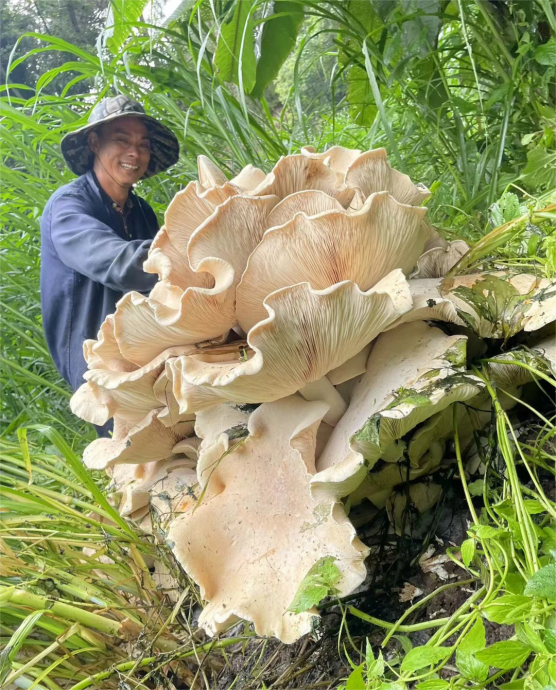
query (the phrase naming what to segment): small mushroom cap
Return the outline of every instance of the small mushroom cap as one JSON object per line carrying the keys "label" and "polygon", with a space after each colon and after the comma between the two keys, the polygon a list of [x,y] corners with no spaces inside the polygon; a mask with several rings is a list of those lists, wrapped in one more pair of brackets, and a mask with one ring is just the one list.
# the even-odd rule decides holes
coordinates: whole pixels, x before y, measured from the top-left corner
{"label": "small mushroom cap", "polygon": [[[72,412],[92,423],[99,423],[92,418],[96,415],[106,417],[103,424],[111,417],[117,415],[132,425],[139,424],[144,417],[153,409],[160,407],[160,403],[155,396],[154,389],[155,382],[164,368],[167,359],[181,355],[199,351],[195,346],[184,346],[166,350],[147,364],[130,372],[114,371],[106,369],[92,369],[86,372],[84,377],[88,382],[73,396],[77,400],[73,403]],[[77,406],[78,392],[81,396],[85,395],[85,387],[89,391],[86,393],[91,404],[87,407],[80,406],[78,411]],[[96,409],[93,409],[93,401],[96,401]]]}
{"label": "small mushroom cap", "polygon": [[366,198],[372,194],[386,190],[402,204],[420,205],[430,196],[430,191],[422,184],[415,185],[408,176],[392,168],[389,164],[386,149],[380,148],[363,153],[351,163],[346,173],[345,179],[348,186],[361,189]]}
{"label": "small mushroom cap", "polygon": [[391,271],[398,268],[407,273],[412,269],[427,240],[427,232],[420,222],[426,210],[400,204],[385,192],[374,195],[367,200],[363,208],[358,212],[329,211],[310,217],[300,214],[284,225],[268,230],[249,258],[249,262],[237,289],[237,322],[246,333],[257,323],[267,317],[263,303],[268,294],[287,286],[307,282],[317,291],[347,280],[352,281],[363,291],[370,289]]}
{"label": "small mushroom cap", "polygon": [[266,177],[265,172],[249,164],[241,170],[239,174],[230,180],[230,184],[239,189],[243,193],[252,194],[252,191],[264,181]]}
{"label": "small mushroom cap", "polygon": [[308,403],[295,395],[257,408],[248,419],[249,437],[221,460],[211,476],[202,499],[196,503],[196,508],[179,515],[170,525],[168,536],[176,556],[188,574],[200,585],[202,597],[209,602],[198,621],[212,636],[237,617],[252,621],[259,635],[273,635],[284,642],[291,643],[310,630],[315,610],[296,615],[288,610],[305,575],[322,557],[332,557],[341,575],[338,587],[340,596],[349,593],[363,581],[365,576],[364,559],[368,551],[358,539],[340,504],[318,504],[311,498],[309,488],[310,471],[314,469],[315,432],[327,406],[320,403]]}
{"label": "small mushroom cap", "polygon": [[216,186],[223,186],[228,180],[222,170],[205,155],[200,155],[197,157],[199,180],[200,183],[206,190]]}
{"label": "small mushroom cap", "polygon": [[193,422],[182,422],[173,427],[167,427],[159,421],[157,416],[159,409],[150,411],[141,422],[129,430],[126,436],[120,439],[99,438],[92,442],[85,450],[83,456],[84,463],[88,468],[97,470],[104,469],[116,464],[140,464],[168,458],[172,454],[172,450],[178,441],[193,434]]}
{"label": "small mushroom cap", "polygon": [[446,275],[450,270],[470,249],[466,242],[461,240],[457,240],[449,243],[444,241],[444,245],[436,246],[426,250],[419,258],[415,270],[411,273],[411,278],[420,279],[440,278]]}
{"label": "small mushroom cap", "polygon": [[280,159],[273,169],[265,178],[251,193],[255,195],[277,195],[281,200],[294,193],[306,190],[315,190],[322,191],[338,200],[344,208],[349,204],[355,191],[346,185],[342,180],[338,179],[338,175],[320,160],[298,154],[284,157]]}
{"label": "small mushroom cap", "polygon": [[[138,513],[142,508],[147,507],[148,513],[149,495],[149,490],[170,472],[176,469],[185,467],[191,470],[195,463],[185,457],[167,460],[157,461],[131,465],[125,464],[117,464],[110,468],[112,478],[111,487],[113,491],[121,494],[121,500],[118,508],[121,515],[125,517],[133,515],[135,520],[145,516]],[[189,439],[191,445],[200,439]]]}
{"label": "small mushroom cap", "polygon": [[291,221],[297,213],[302,213],[306,216],[315,216],[328,211],[343,211],[342,205],[334,198],[321,191],[313,190],[306,190],[292,194],[279,202],[269,214],[266,223],[267,228],[280,226]]}
{"label": "small mushroom cap", "polygon": [[[216,361],[207,353],[177,358],[167,363],[167,374],[173,385],[173,391],[182,411],[195,412],[211,405],[209,396],[214,396],[213,404],[227,400],[249,403],[272,401],[291,394],[318,379],[356,354],[399,316],[409,309],[411,304],[406,282],[400,270],[395,270],[373,288],[364,293],[351,282],[344,282],[324,290],[313,290],[306,282],[280,290],[266,298],[265,303],[269,316],[250,331],[248,341],[251,351],[244,351],[245,357],[236,355],[232,361]],[[195,397],[197,389],[201,389],[206,397]],[[298,329],[292,329],[291,323],[304,324]]]}
{"label": "small mushroom cap", "polygon": [[95,425],[102,426],[111,418],[112,414],[108,406],[100,401],[95,395],[89,383],[86,382],[79,387],[70,400],[70,410],[77,416]]}
{"label": "small mushroom cap", "polygon": [[107,369],[113,371],[130,372],[137,369],[137,365],[129,361],[122,355],[115,336],[114,314],[107,316],[100,328],[97,336],[97,340],[89,339],[85,340],[83,346],[83,353],[89,369]]}
{"label": "small mushroom cap", "polygon": [[[337,173],[342,181],[351,165],[361,156],[361,150],[347,148],[340,146],[334,146],[321,153],[315,152],[314,146],[306,146],[301,149],[301,154],[308,158],[321,161],[334,172]],[[384,187],[381,189],[388,189],[388,187]]]}

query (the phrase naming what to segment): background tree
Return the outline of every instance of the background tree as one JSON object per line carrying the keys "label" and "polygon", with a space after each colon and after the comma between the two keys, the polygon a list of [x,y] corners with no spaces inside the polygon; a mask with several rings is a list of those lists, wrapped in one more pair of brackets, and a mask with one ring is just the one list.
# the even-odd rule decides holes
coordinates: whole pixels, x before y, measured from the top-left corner
{"label": "background tree", "polygon": [[[7,0],[0,5],[0,78],[2,83],[6,83],[7,70],[13,48],[18,40],[23,34],[31,32],[55,36],[71,43],[89,52],[96,52],[97,39],[105,23],[110,0],[34,0],[27,2],[18,2],[14,0]],[[67,60],[67,54],[50,52],[33,56],[16,66],[8,76],[8,83],[25,86],[33,91],[41,74],[50,69],[62,66]],[[41,45],[40,39],[30,36],[25,36],[18,47],[17,57]],[[46,86],[46,93],[57,93],[72,77],[67,72]],[[87,91],[87,84],[82,83],[75,87],[77,92]],[[25,90],[25,95],[29,96],[30,91]]]}

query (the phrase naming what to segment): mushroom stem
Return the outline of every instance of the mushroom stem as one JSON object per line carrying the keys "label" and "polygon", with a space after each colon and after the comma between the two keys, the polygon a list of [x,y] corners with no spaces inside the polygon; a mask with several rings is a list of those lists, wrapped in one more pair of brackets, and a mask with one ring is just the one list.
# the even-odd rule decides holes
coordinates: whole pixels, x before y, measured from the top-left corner
{"label": "mushroom stem", "polygon": [[323,418],[324,422],[332,426],[336,425],[347,409],[347,404],[340,394],[325,375],[322,378],[314,382],[310,383],[298,391],[300,395],[308,401],[323,401],[329,404],[329,409]]}

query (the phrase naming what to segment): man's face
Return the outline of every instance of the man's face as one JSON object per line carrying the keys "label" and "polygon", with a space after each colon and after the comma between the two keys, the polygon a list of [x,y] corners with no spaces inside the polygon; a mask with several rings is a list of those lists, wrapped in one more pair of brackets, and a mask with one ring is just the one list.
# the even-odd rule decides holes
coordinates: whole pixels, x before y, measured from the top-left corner
{"label": "man's face", "polygon": [[150,141],[147,128],[141,119],[130,116],[104,124],[99,132],[94,132],[90,135],[89,144],[98,162],[115,182],[124,187],[130,187],[142,178],[147,169],[150,159]]}

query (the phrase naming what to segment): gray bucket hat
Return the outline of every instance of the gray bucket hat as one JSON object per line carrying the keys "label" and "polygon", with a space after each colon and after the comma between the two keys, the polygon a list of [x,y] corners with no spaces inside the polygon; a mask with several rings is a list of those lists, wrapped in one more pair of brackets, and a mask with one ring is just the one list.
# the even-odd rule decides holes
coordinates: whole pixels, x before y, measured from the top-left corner
{"label": "gray bucket hat", "polygon": [[69,133],[62,139],[61,146],[62,153],[70,169],[77,175],[83,175],[93,167],[94,155],[88,144],[88,136],[90,132],[104,123],[117,119],[133,116],[143,120],[148,129],[151,145],[151,155],[149,165],[143,178],[151,177],[165,170],[177,162],[179,155],[179,142],[171,130],[152,117],[147,115],[142,105],[123,95],[117,95],[103,100],[94,107],[88,119],[88,124],[73,132]]}

